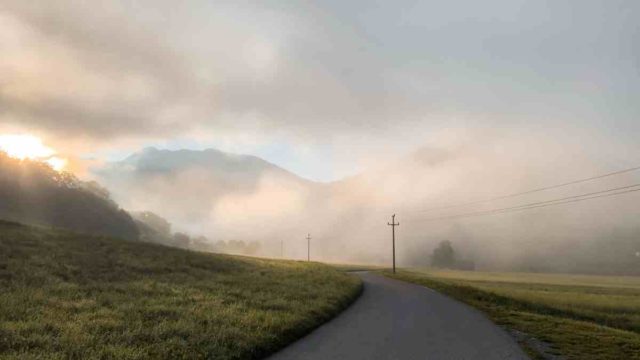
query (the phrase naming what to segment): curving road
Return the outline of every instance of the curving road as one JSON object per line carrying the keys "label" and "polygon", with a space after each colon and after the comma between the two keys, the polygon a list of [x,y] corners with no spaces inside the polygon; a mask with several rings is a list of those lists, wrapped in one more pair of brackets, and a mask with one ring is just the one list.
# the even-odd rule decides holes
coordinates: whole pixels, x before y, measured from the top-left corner
{"label": "curving road", "polygon": [[444,359],[448,360],[477,359],[481,360],[504,359],[529,359],[513,339],[503,330],[473,308],[424,287],[407,283],[368,273],[358,273],[364,284],[364,293],[354,304],[337,317],[295,343],[269,358],[273,360],[338,360],[383,360]]}

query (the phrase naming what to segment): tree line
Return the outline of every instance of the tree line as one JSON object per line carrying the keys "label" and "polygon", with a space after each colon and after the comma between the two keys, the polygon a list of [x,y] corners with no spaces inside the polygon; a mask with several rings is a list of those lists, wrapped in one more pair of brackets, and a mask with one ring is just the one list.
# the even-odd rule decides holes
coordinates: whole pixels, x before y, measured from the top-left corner
{"label": "tree line", "polygon": [[141,232],[140,240],[144,241],[200,251],[222,253],[250,255],[256,255],[260,249],[260,243],[255,241],[247,242],[240,240],[223,240],[213,241],[204,236],[192,236],[184,232],[177,232],[173,233],[171,224],[167,220],[156,214],[149,211],[144,211],[140,212],[132,212],[131,214],[138,225]]}
{"label": "tree line", "polygon": [[130,240],[135,240],[158,243],[171,246],[203,251],[253,255],[259,251],[260,243],[235,240],[213,242],[203,236],[194,237],[182,232],[173,233],[169,222],[156,214],[149,212],[128,212],[123,209],[112,199],[109,191],[95,181],[82,181],[70,172],[57,172],[46,163],[36,160],[12,158],[0,150],[0,219],[28,224],[67,229],[75,232],[94,235],[102,235]]}
{"label": "tree line", "polygon": [[69,172],[57,172],[45,163],[26,159],[22,160],[13,158],[0,151],[0,212],[0,218],[18,222],[69,229],[81,233],[112,236],[130,240],[139,239],[139,231],[132,217],[111,199],[107,190],[94,182],[83,182]]}

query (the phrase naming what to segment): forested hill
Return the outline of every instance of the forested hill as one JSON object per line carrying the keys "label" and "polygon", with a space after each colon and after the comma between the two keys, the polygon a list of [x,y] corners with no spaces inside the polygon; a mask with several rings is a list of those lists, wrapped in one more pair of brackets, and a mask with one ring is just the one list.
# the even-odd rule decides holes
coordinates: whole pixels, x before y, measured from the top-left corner
{"label": "forested hill", "polygon": [[95,182],[82,182],[70,173],[58,173],[47,165],[36,161],[13,159],[0,151],[0,219],[69,229],[81,233],[106,235],[133,240],[138,239],[138,229],[130,215],[109,198],[109,193]]}

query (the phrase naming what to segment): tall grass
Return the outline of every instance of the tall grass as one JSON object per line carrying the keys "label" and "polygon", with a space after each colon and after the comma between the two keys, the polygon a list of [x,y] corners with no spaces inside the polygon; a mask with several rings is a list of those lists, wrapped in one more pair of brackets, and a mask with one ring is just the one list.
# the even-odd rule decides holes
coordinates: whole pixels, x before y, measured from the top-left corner
{"label": "tall grass", "polygon": [[357,279],[320,264],[256,259],[199,253],[148,244],[124,241],[109,238],[81,236],[67,232],[34,228],[0,221],[0,359],[76,359],[99,358],[130,359],[177,359],[182,358],[249,359],[260,358],[286,345],[333,316],[357,296],[361,286]]}
{"label": "tall grass", "polygon": [[540,311],[594,322],[602,325],[640,333],[640,277],[620,276],[600,276],[551,274],[477,272],[430,270],[419,269],[414,271],[425,274],[434,279],[460,285],[470,286],[509,300],[518,303],[520,307],[536,308]]}

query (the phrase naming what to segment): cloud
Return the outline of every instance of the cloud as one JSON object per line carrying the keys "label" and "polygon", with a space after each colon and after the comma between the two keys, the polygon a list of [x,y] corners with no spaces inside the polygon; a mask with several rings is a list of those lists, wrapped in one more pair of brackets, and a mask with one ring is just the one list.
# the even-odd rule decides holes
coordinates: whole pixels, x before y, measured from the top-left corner
{"label": "cloud", "polygon": [[184,117],[176,117],[176,113],[197,91],[195,84],[178,56],[158,43],[157,39],[143,32],[137,32],[119,21],[97,19],[93,9],[64,5],[60,2],[53,2],[41,7],[33,8],[18,2],[6,5],[13,11],[2,11],[1,16],[4,36],[1,43],[3,55],[1,62],[3,84],[0,93],[2,116],[12,121],[19,121],[31,128],[40,129],[60,135],[107,139],[119,136],[161,133],[181,130]]}
{"label": "cloud", "polygon": [[433,2],[330,2],[314,3],[223,1],[113,1],[94,3],[70,0],[53,0],[40,5],[17,0],[6,0],[0,6],[0,131],[34,132],[61,147],[75,146],[74,151],[85,152],[99,147],[114,148],[178,137],[232,143],[238,139],[259,138],[266,142],[284,142],[318,148],[329,144],[338,156],[325,161],[344,162],[340,167],[352,167],[372,152],[395,156],[424,142],[425,137],[445,127],[499,127],[512,126],[548,128],[558,123],[607,131],[620,140],[633,141],[629,135],[639,129],[636,120],[640,112],[629,95],[640,92],[637,67],[640,55],[635,40],[640,33],[638,23],[628,15],[637,12],[638,3],[622,1],[615,6],[599,1],[585,1],[578,12],[569,4],[543,4],[533,1],[496,1],[481,5]]}
{"label": "cloud", "polygon": [[[162,210],[176,225],[201,233],[250,229],[291,220],[296,212],[305,212],[294,220],[304,234],[312,223],[323,223],[312,232],[329,243],[326,259],[367,249],[369,259],[380,259],[387,253],[386,214],[398,208],[412,211],[426,204],[444,204],[470,198],[557,182],[558,175],[589,174],[637,165],[640,72],[639,23],[635,16],[640,8],[638,1],[539,2],[531,0],[470,2],[466,1],[324,1],[320,2],[171,0],[109,1],[52,0],[44,2],[3,0],[0,9],[0,132],[34,134],[65,156],[93,154],[98,165],[106,160],[95,154],[123,153],[143,144],[198,141],[198,148],[221,144],[243,154],[263,147],[274,163],[288,157],[296,172],[313,173],[315,180],[334,170],[337,177],[369,167],[375,169],[333,185],[335,193],[307,192],[260,175],[244,190],[220,194],[216,177],[197,167],[168,177],[149,175],[138,191],[116,182],[112,191],[128,208]],[[481,244],[493,244],[512,259],[518,245],[547,241],[537,225],[515,215],[497,225],[471,221],[485,231],[463,224],[455,231],[472,233],[478,244],[469,248],[482,252]],[[426,226],[407,232],[405,254],[452,233],[451,226],[431,229]],[[565,236],[562,223],[574,231],[573,240],[585,231],[578,226],[597,218],[578,215],[574,218],[540,216],[541,223],[557,225],[550,241]],[[282,209],[264,217],[277,198],[283,201]],[[175,188],[193,190],[186,196],[169,191]],[[408,160],[399,156],[423,147]],[[611,208],[596,209],[603,220]],[[168,209],[166,192],[177,205]],[[397,167],[382,166],[398,158]],[[407,218],[399,231],[407,231]],[[509,234],[522,240],[510,242]],[[255,231],[257,239],[266,233]]]}

